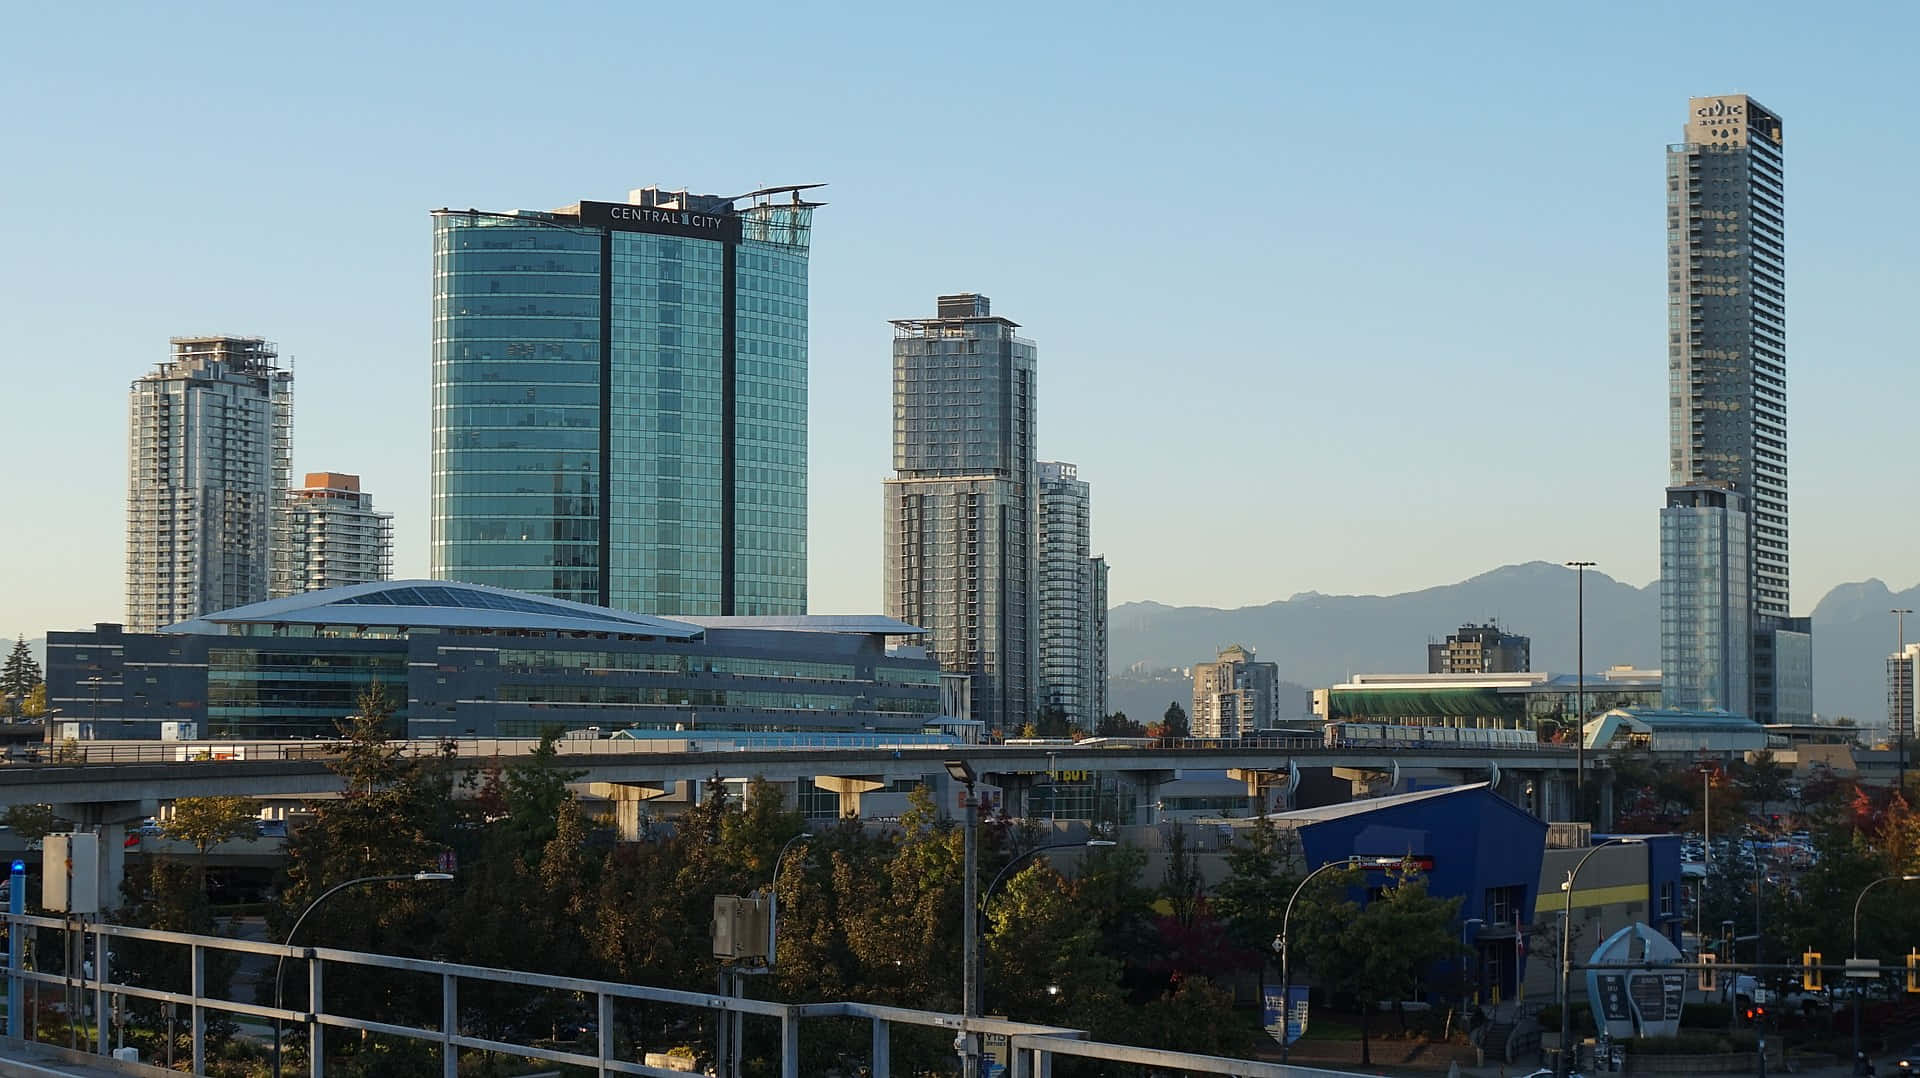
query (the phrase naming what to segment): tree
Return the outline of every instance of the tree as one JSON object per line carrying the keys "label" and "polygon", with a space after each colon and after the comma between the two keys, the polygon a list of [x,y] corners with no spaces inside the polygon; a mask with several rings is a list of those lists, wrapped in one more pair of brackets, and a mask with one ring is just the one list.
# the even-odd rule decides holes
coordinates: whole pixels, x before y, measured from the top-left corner
{"label": "tree", "polygon": [[1030,727],[1033,732],[1030,736],[1049,738],[1062,738],[1070,736],[1071,728],[1069,717],[1064,708],[1054,705],[1042,709]]}
{"label": "tree", "polygon": [[1286,848],[1298,841],[1290,831],[1283,835],[1265,814],[1255,816],[1253,826],[1237,834],[1226,855],[1228,875],[1215,889],[1214,907],[1227,924],[1230,937],[1237,946],[1257,957],[1257,966],[1264,995],[1267,959],[1271,954],[1271,942],[1279,935],[1286,904],[1299,880],[1284,870]]}
{"label": "tree", "polygon": [[205,895],[207,858],[211,848],[227,841],[258,834],[258,805],[250,800],[236,795],[176,798],[165,831],[172,837],[192,843],[198,852],[197,883]]}
{"label": "tree", "polygon": [[25,640],[21,638],[16,640],[0,671],[0,697],[23,699],[44,682],[42,669],[29,650]]}
{"label": "tree", "polygon": [[10,805],[0,816],[0,824],[10,829],[19,837],[29,841],[41,839],[56,830],[57,821],[50,804],[21,804]]}
{"label": "tree", "polygon": [[1366,881],[1360,872],[1331,872],[1320,878],[1329,882],[1314,888],[1317,899],[1296,908],[1294,935],[1301,939],[1301,948],[1320,981],[1330,989],[1351,995],[1361,1010],[1362,1066],[1371,1066],[1369,1017],[1381,1002],[1400,1003],[1416,989],[1420,977],[1437,962],[1457,955],[1461,948],[1453,924],[1461,899],[1437,899],[1428,893],[1423,879],[1413,870],[1394,871],[1380,892],[1363,906],[1350,900],[1334,901],[1335,887],[1352,888]]}
{"label": "tree", "polygon": [[1176,739],[1190,736],[1189,721],[1186,710],[1176,701],[1170,703],[1163,714],[1162,721],[1148,728],[1147,734],[1154,737]]}
{"label": "tree", "polygon": [[48,712],[46,685],[42,682],[31,689],[19,705],[20,716],[25,719],[36,720],[44,718]]}
{"label": "tree", "polygon": [[1137,738],[1146,736],[1146,729],[1142,724],[1130,720],[1124,712],[1116,712],[1100,719],[1096,724],[1095,735],[1103,737],[1126,737]]}
{"label": "tree", "polygon": [[1777,760],[1770,749],[1762,749],[1736,768],[1736,777],[1745,796],[1756,804],[1761,813],[1765,814],[1770,804],[1787,798],[1792,773],[1791,769]]}

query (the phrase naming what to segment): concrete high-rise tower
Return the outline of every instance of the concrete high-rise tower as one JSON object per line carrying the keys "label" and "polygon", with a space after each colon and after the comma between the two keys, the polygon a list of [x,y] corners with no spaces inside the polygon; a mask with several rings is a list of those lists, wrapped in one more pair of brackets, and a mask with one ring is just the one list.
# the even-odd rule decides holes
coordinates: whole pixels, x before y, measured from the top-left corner
{"label": "concrete high-rise tower", "polygon": [[1076,465],[1057,462],[1037,463],[1037,548],[1038,686],[1039,708],[1062,712],[1070,724],[1092,732],[1106,713],[1106,567],[1104,559],[1091,556],[1091,497],[1089,485],[1078,478]]}
{"label": "concrete high-rise tower", "polygon": [[392,514],[375,510],[371,495],[361,490],[359,475],[323,472],[306,474],[304,486],[289,491],[284,542],[276,556],[272,589],[275,598],[328,588],[389,580],[392,572]]}
{"label": "concrete high-rise tower", "polygon": [[[1800,721],[1811,715],[1811,641],[1808,621],[1791,617],[1789,602],[1787,391],[1783,128],[1780,118],[1744,94],[1691,99],[1683,142],[1668,147],[1667,164],[1671,488],[1663,518],[1663,671],[1691,670],[1662,695],[1671,707],[1725,707],[1746,697],[1749,713],[1763,721]],[[1669,535],[1669,528],[1698,521],[1701,511],[1742,516],[1709,528],[1718,535],[1743,530],[1747,547],[1741,586],[1698,576],[1710,561],[1728,570],[1736,560],[1695,558],[1685,528]],[[1731,628],[1723,647],[1688,638],[1679,613],[1705,596],[1741,592],[1750,612],[1745,629]],[[1746,667],[1749,687],[1716,704],[1699,695],[1695,688],[1726,682],[1725,673],[1696,667],[1703,660]],[[1716,500],[1701,496],[1713,489],[1733,496]]]}
{"label": "concrete high-rise tower", "polygon": [[649,614],[793,615],[806,613],[807,555],[808,271],[813,210],[802,185],[724,197],[652,188],[634,189],[625,203],[580,202],[551,212],[435,210],[431,571],[435,578],[478,583]]}
{"label": "concrete high-rise tower", "polygon": [[885,601],[887,614],[930,631],[927,643],[945,671],[970,675],[973,716],[991,730],[1015,730],[1036,716],[1035,675],[1037,644],[1035,601],[1035,345],[1016,335],[1017,323],[992,315],[987,296],[961,294],[938,297],[936,318],[893,321],[894,478],[885,481]]}
{"label": "concrete high-rise tower", "polygon": [[173,337],[171,359],[131,385],[126,555],[127,629],[150,633],[167,625],[269,598],[272,553],[285,521],[284,509],[291,461],[292,371],[279,366],[276,348],[261,338]]}

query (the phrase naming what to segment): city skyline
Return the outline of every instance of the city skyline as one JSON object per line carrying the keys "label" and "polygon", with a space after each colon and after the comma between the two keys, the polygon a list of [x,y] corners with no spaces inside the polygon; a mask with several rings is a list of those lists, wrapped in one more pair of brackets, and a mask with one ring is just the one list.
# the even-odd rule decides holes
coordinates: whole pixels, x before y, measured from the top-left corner
{"label": "city skyline", "polygon": [[[1499,80],[1458,71],[1390,146],[1366,125],[1440,62],[1415,54],[1440,29],[1419,13],[1367,37],[1384,62],[1362,82],[1304,54],[1358,28],[1337,15],[1300,20],[1277,48],[1294,68],[1245,70],[1204,100],[1156,105],[1151,91],[1193,63],[1180,48],[1271,17],[1255,11],[1168,28],[1095,24],[1082,13],[1034,15],[1039,40],[1088,33],[1090,49],[1059,76],[1015,79],[1029,97],[1077,74],[1090,86],[1023,119],[1012,88],[973,103],[1046,167],[1023,197],[970,204],[950,197],[987,191],[991,173],[884,163],[857,148],[896,116],[944,97],[924,90],[887,105],[850,96],[892,62],[834,46],[850,74],[812,76],[803,87],[848,116],[736,152],[700,132],[654,134],[643,152],[576,149],[521,131],[551,158],[478,181],[454,159],[407,145],[432,111],[423,80],[441,65],[374,79],[399,94],[391,130],[341,122],[372,106],[373,87],[328,111],[298,89],[241,102],[219,76],[163,71],[140,57],[133,25],[79,47],[48,12],[28,16],[49,47],[2,77],[11,83],[79,71],[90,89],[7,122],[18,138],[76,149],[40,171],[3,180],[18,205],[57,205],[65,198],[141,208],[135,213],[36,216],[6,273],[17,363],[77,343],[92,377],[40,376],[45,398],[8,428],[15,459],[62,435],[73,478],[51,489],[29,468],[8,476],[11,499],[40,498],[42,517],[104,524],[118,516],[124,439],[106,395],[138,374],[153,340],[198,328],[260,333],[299,362],[302,420],[295,457],[362,474],[396,516],[396,576],[426,569],[427,356],[420,209],[439,205],[550,206],[554,189],[606,198],[653,181],[719,189],[730,174],[833,182],[835,239],[815,253],[810,470],[811,609],[877,611],[880,535],[872,490],[886,438],[885,319],[934,293],[979,287],[1050,343],[1039,391],[1040,456],[1072,459],[1102,478],[1103,547],[1121,567],[1113,597],[1238,607],[1312,590],[1383,594],[1460,579],[1501,563],[1589,556],[1618,580],[1650,581],[1658,554],[1647,528],[1661,473],[1660,334],[1658,145],[1670,138],[1674,99],[1735,87],[1794,118],[1794,326],[1795,614],[1839,582],[1879,576],[1906,587],[1911,510],[1867,496],[1876,468],[1904,448],[1898,329],[1889,315],[1909,288],[1904,221],[1864,234],[1841,217],[1852,204],[1897,192],[1913,151],[1896,133],[1891,152],[1863,157],[1850,149],[1882,138],[1858,103],[1892,88],[1867,56],[1898,32],[1842,50],[1813,30],[1832,26],[1783,8],[1772,29],[1734,29],[1727,57],[1673,71],[1645,12],[1628,12],[1577,49],[1554,44],[1573,23],[1531,13],[1477,31],[1520,66]],[[1287,506],[1357,495],[1335,526],[1283,528],[1268,564],[1241,589],[1208,556],[1164,558],[1174,542],[1203,543],[1168,509],[1221,456],[1252,462],[1270,509],[1236,507],[1221,536],[1285,523]],[[75,561],[111,568],[118,543],[16,520],[4,526],[12,633],[86,624],[120,608],[110,591],[48,572]],[[196,134],[236,122],[251,132],[286,110],[308,116],[299,137],[329,151],[334,172],[304,176],[308,151],[276,134],[264,159],[275,183],[231,181],[188,167],[189,186],[149,168],[130,194],[102,154],[196,159]],[[1473,460],[1468,426],[1529,447],[1512,512],[1490,514],[1470,481],[1427,468],[1417,491],[1404,488],[1414,459]],[[1233,400],[1186,386],[1189,364],[1259,325]],[[1103,99],[1087,132],[1064,141],[1084,163],[1047,149],[1050,125]],[[102,118],[149,107],[127,96],[136,85],[175,110],[148,130]],[[941,201],[968,206],[969,231],[906,227]],[[1490,152],[1524,130],[1534,155],[1516,181]],[[391,167],[339,173],[347,149],[392,149]],[[1167,302],[1136,317],[1113,298],[1150,281]],[[602,81],[584,71],[535,96],[547,108]],[[298,14],[274,12],[224,35],[304,29]],[[1198,287],[1168,266],[1219,257],[1230,267]],[[355,70],[378,68],[390,43],[343,44]],[[125,247],[109,265],[75,255],[108,234]],[[1593,419],[1578,440],[1565,437],[1563,394]],[[1416,552],[1395,536],[1410,511],[1432,535]],[[1252,121],[1292,98],[1282,141]],[[1544,285],[1522,258],[1558,257],[1563,276]],[[1281,418],[1273,423],[1196,422],[1204,402],[1224,419]],[[352,214],[351,236],[327,236],[332,214]],[[715,91],[743,103],[768,81]],[[1465,389],[1435,380],[1468,364]],[[1561,172],[1581,168],[1571,203]],[[158,251],[179,261],[157,280]],[[1127,76],[1127,59],[1163,60]],[[1578,322],[1580,340],[1549,328]],[[115,297],[103,307],[81,281]]]}

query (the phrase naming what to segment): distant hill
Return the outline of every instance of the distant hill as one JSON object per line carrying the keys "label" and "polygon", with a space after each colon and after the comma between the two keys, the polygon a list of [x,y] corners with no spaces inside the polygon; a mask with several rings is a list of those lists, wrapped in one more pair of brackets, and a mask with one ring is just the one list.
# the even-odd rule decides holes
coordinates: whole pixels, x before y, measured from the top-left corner
{"label": "distant hill", "polygon": [[[1228,610],[1133,601],[1110,612],[1110,693],[1115,707],[1138,719],[1132,708],[1160,700],[1148,713],[1156,718],[1168,699],[1190,700],[1190,690],[1173,670],[1211,659],[1221,647],[1238,642],[1257,650],[1260,660],[1277,662],[1282,678],[1310,688],[1338,683],[1352,673],[1424,672],[1427,642],[1440,640],[1464,623],[1496,620],[1504,629],[1531,637],[1533,669],[1572,673],[1576,664],[1575,572],[1544,561],[1501,567],[1459,583],[1388,596],[1332,596],[1309,592],[1267,604]],[[1920,609],[1920,586],[1895,594],[1879,579],[1836,587],[1815,607],[1815,708],[1824,716],[1850,715],[1869,725],[1885,719],[1884,659],[1895,647],[1895,628],[1888,609],[1901,606]],[[1586,580],[1586,665],[1590,673],[1618,663],[1650,668],[1659,666],[1659,599],[1657,583],[1637,588],[1590,570]],[[1920,640],[1919,614],[1909,628],[1909,640]],[[1152,675],[1127,670],[1142,663]]]}

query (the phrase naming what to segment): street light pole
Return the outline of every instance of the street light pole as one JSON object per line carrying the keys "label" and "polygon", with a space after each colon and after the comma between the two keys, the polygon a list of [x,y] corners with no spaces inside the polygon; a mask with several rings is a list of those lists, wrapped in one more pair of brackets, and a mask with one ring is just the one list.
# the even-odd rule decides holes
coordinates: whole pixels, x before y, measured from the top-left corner
{"label": "street light pole", "polygon": [[1595,565],[1594,561],[1569,561],[1563,564],[1576,570],[1577,609],[1576,624],[1577,651],[1576,658],[1576,676],[1577,694],[1575,732],[1576,738],[1576,761],[1574,817],[1576,821],[1586,819],[1584,796],[1584,730],[1586,721],[1584,687],[1584,570]]}
{"label": "street light pole", "polygon": [[1290,1045],[1287,1033],[1288,1013],[1291,1009],[1290,990],[1290,956],[1289,935],[1291,911],[1295,902],[1306,886],[1316,875],[1334,868],[1353,869],[1367,867],[1384,868],[1401,864],[1402,860],[1394,858],[1360,858],[1356,857],[1327,862],[1307,874],[1294,889],[1284,910],[1281,934],[1275,939],[1275,947],[1279,953],[1282,973],[1281,1052],[1283,1065],[1288,1061]]}
{"label": "street light pole", "polygon": [[778,908],[778,892],[777,888],[780,869],[787,853],[795,842],[812,838],[813,834],[803,831],[790,838],[782,847],[775,859],[769,893],[769,924],[766,966],[770,971],[776,964],[777,954]]}
{"label": "street light pole", "polygon": [[[976,773],[968,762],[963,760],[944,763],[949,775],[966,788],[963,829],[963,1017],[970,1019],[980,1015],[977,980],[979,943],[978,939],[977,828]],[[980,1043],[978,1033],[963,1029],[960,1039],[964,1078],[979,1078]]]}
{"label": "street light pole", "polygon": [[1565,1078],[1571,1073],[1569,1042],[1571,1038],[1571,991],[1570,987],[1571,965],[1570,926],[1574,887],[1578,874],[1588,861],[1603,848],[1616,845],[1645,845],[1645,840],[1635,837],[1621,837],[1607,840],[1592,847],[1568,874],[1563,887],[1565,891],[1561,948],[1561,1023],[1558,1074]]}
{"label": "street light pole", "polygon": [[[1907,882],[1920,880],[1920,875],[1883,876],[1868,883],[1857,896],[1852,921],[1851,959],[1859,959],[1858,939],[1861,907],[1867,892],[1881,883],[1894,882]],[[1862,1042],[1861,1011],[1863,1007],[1862,993],[1856,988],[1854,992],[1852,1027],[1853,1049],[1853,1073],[1857,1075],[1863,1072],[1862,1062],[1863,1046]]]}
{"label": "street light pole", "polygon": [[[407,874],[368,876],[347,880],[328,889],[307,906],[296,920],[282,945],[290,949],[299,928],[308,916],[333,894],[352,886],[383,882],[412,882],[445,881],[453,879],[451,873],[435,872],[418,872]],[[283,977],[286,954],[284,949],[277,961],[274,989],[274,1037],[272,1066],[274,1078],[281,1078],[281,1041],[282,1021],[278,1012],[282,1006]]]}

